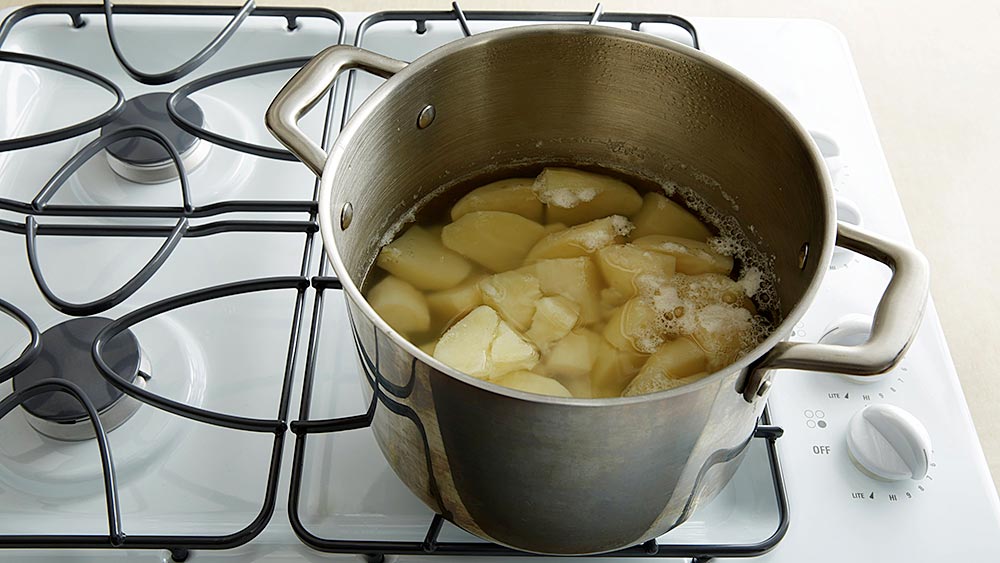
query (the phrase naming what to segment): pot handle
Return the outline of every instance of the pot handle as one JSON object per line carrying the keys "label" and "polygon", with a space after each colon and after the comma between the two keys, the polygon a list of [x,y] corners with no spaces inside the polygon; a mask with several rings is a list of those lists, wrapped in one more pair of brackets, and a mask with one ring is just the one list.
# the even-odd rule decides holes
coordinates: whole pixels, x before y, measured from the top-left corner
{"label": "pot handle", "polygon": [[308,61],[285,85],[275,97],[265,114],[265,124],[278,141],[310,168],[316,176],[321,177],[328,156],[322,147],[305,135],[298,125],[298,120],[318,103],[331,88],[339,75],[345,71],[358,68],[384,78],[388,78],[404,69],[408,63],[355,47],[338,45],[327,48]]}
{"label": "pot handle", "polygon": [[921,322],[929,289],[929,266],[923,255],[914,249],[877,236],[861,229],[842,222],[838,224],[836,245],[886,264],[894,273],[875,311],[870,337],[867,342],[854,346],[807,343],[781,342],[762,357],[752,369],[743,390],[744,398],[749,402],[766,394],[769,383],[764,380],[768,370],[793,369],[843,373],[854,375],[875,375],[888,371],[899,362],[914,338]]}

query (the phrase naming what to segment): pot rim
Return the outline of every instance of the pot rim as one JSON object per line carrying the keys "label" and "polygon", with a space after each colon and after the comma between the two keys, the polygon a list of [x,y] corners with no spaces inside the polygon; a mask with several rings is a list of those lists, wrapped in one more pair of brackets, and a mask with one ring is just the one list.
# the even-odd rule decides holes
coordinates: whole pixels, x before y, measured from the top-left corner
{"label": "pot rim", "polygon": [[[626,405],[670,398],[714,384],[735,371],[744,371],[782,341],[804,314],[816,295],[831,261],[836,235],[835,205],[829,175],[818,149],[805,128],[778,99],[748,77],[729,65],[700,51],[677,42],[640,32],[596,25],[590,26],[571,24],[543,24],[508,28],[481,33],[450,42],[423,55],[379,86],[352,115],[337,137],[326,161],[320,183],[318,214],[324,248],[344,291],[360,310],[397,345],[422,362],[455,379],[484,391],[513,399],[543,404],[594,408]],[[344,266],[334,237],[333,183],[350,140],[361,131],[370,115],[378,111],[383,101],[391,95],[397,86],[411,76],[468,47],[494,41],[505,41],[522,37],[547,34],[606,35],[668,49],[717,70],[775,108],[779,116],[799,137],[805,146],[813,171],[820,181],[826,224],[823,251],[819,258],[819,267],[803,294],[778,326],[757,346],[738,360],[698,381],[668,390],[628,397],[598,398],[564,398],[519,391],[468,375],[443,363],[424,352],[393,329],[378,315],[364,297]]]}

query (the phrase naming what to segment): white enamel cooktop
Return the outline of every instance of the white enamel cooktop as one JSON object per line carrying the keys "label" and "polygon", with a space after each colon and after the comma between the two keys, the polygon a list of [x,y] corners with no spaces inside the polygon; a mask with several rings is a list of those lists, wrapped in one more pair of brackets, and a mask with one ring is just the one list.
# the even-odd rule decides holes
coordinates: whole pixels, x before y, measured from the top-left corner
{"label": "white enamel cooktop", "polygon": [[[836,375],[791,372],[779,374],[770,403],[773,422],[786,430],[777,444],[789,498],[791,522],[787,535],[761,562],[930,561],[955,556],[987,561],[1000,554],[1000,509],[933,306],[904,364],[874,384],[860,384]],[[834,28],[811,20],[694,19],[704,51],[735,66],[775,94],[815,135],[831,169],[843,213],[856,215],[869,230],[904,241],[910,237],[846,43]],[[273,436],[215,428],[145,407],[110,437],[119,473],[126,534],[231,533],[250,523],[261,507]],[[244,416],[275,418],[296,297],[294,290],[279,290],[202,303],[150,319],[134,328],[154,368],[149,390],[201,407]],[[391,474],[367,429],[309,438],[304,474],[301,517],[316,535],[365,539],[422,539],[431,514]],[[33,433],[17,410],[0,421],[0,533],[107,533],[94,443],[58,445]],[[257,277],[299,275],[304,234],[232,233],[184,239],[162,269],[132,297],[103,315],[115,318],[155,300],[198,288]],[[922,481],[880,482],[860,472],[848,459],[846,435],[849,419],[865,405],[896,404],[916,416],[928,430],[933,449],[929,474]],[[72,300],[90,300],[120,286],[161,244],[157,239],[40,237],[40,264],[55,291]],[[722,495],[660,541],[677,543],[752,542],[766,539],[776,527],[777,513],[762,441],[756,440],[749,457]],[[0,139],[53,129],[106,108],[111,96],[78,80],[0,63]],[[302,200],[310,197],[314,183],[303,165],[256,158],[215,147],[205,166],[190,174],[195,205],[230,199]],[[42,16],[17,24],[2,48],[67,60],[92,69],[124,86],[127,97],[152,90],[128,80],[109,54],[101,18],[88,15],[88,26],[74,31],[63,16]],[[357,414],[364,410],[342,298],[328,290],[311,418]],[[845,314],[871,313],[889,276],[887,269],[849,254],[840,254],[794,338],[814,341]],[[197,76],[256,61],[312,54],[336,40],[336,23],[306,21],[291,42],[277,19],[249,22]],[[290,71],[212,87],[194,97],[205,110],[208,127],[238,138],[275,146],[262,127],[261,113]],[[158,70],[173,65],[215,33],[225,17],[192,24],[189,18],[121,18],[122,42],[137,66]],[[286,510],[293,435],[286,436],[277,507],[265,532],[244,547],[222,552],[197,551],[194,560],[286,561],[346,559],[309,550],[293,535]],[[177,183],[135,187],[115,176],[95,157],[58,194],[56,203],[177,204]],[[93,133],[57,144],[0,155],[0,197],[29,201],[62,162],[97,135]],[[66,318],[43,301],[28,270],[23,236],[0,232],[0,296],[26,311],[44,329]],[[366,31],[361,45],[407,61],[462,34],[458,24],[429,21],[427,34],[415,35],[412,22],[380,22]],[[0,550],[3,561],[105,561],[114,556],[154,562],[167,556],[160,551]],[[28,341],[16,324],[0,316],[0,365],[15,357]],[[306,338],[300,339],[289,420],[296,420]],[[380,80],[359,74],[352,109]],[[345,14],[348,43],[366,14]],[[649,25],[642,30],[682,39],[684,35],[667,25]],[[473,541],[466,533],[447,525],[440,540]],[[307,118],[307,130],[318,138],[323,117],[316,111]],[[309,257],[309,275],[317,274],[320,257],[316,247]],[[188,50],[164,63],[179,38]],[[0,220],[23,223],[24,216],[0,210]],[[469,22],[473,33],[505,25]],[[302,313],[309,320],[313,290],[307,291]],[[288,213],[280,219],[303,221],[306,213]]]}

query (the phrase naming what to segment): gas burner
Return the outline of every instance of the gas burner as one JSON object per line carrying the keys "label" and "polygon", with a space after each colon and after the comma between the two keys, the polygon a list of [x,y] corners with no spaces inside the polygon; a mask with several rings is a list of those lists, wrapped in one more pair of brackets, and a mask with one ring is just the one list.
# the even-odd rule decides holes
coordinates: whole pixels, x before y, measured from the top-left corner
{"label": "gas burner", "polygon": [[[101,317],[89,317],[69,320],[54,326],[41,334],[41,353],[33,363],[13,378],[13,389],[26,388],[44,379],[55,378],[71,381],[82,388],[97,410],[105,431],[109,432],[127,421],[138,409],[140,402],[126,395],[106,381],[95,364],[91,354],[91,347],[99,332],[112,321]],[[29,399],[22,404],[29,424],[39,432],[54,439],[68,441],[86,440],[94,437],[94,430],[85,409],[72,397],[64,393],[46,393]],[[105,347],[104,356],[110,366],[130,382],[142,386],[149,377],[148,362],[134,334],[126,330]]]}
{"label": "gas burner", "polygon": [[[170,140],[180,154],[185,170],[190,173],[206,161],[211,145],[181,129],[171,120],[165,104],[170,93],[156,92],[141,95],[128,100],[120,116],[100,130],[105,135],[130,126],[144,126],[154,129]],[[114,143],[107,148],[107,159],[112,170],[121,177],[137,183],[153,184],[166,182],[178,178],[177,168],[166,149],[152,139],[135,137]],[[204,126],[204,113],[197,103],[185,98],[178,106],[178,112],[188,120],[200,126]]]}

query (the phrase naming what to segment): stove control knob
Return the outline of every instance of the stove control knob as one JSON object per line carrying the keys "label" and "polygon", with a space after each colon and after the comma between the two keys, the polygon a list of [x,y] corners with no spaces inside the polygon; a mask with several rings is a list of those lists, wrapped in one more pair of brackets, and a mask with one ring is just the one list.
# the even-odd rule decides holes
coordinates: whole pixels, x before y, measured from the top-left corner
{"label": "stove control knob", "polygon": [[[871,316],[859,314],[850,314],[836,320],[828,326],[819,340],[819,343],[846,346],[856,346],[864,343],[869,339],[873,320]],[[842,374],[842,377],[858,383],[874,383],[884,379],[885,374],[861,376]]]}
{"label": "stove control knob", "polygon": [[857,466],[864,472],[877,479],[889,481],[898,481],[907,479],[920,480],[926,475],[930,464],[931,441],[927,430],[917,418],[901,408],[886,404],[869,405],[854,415],[849,424],[847,440],[849,454]]}

